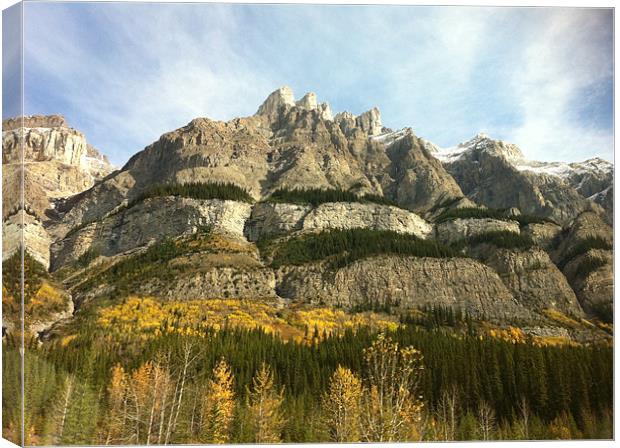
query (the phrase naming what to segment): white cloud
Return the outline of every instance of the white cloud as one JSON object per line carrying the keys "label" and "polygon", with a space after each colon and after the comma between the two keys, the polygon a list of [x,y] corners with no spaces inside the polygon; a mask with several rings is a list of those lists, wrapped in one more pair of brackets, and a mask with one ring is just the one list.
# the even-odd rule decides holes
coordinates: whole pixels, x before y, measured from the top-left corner
{"label": "white cloud", "polygon": [[[289,83],[300,97],[307,90],[316,91],[321,101],[332,101],[335,110],[346,108],[357,113],[373,106],[381,107],[386,126],[413,126],[418,133],[447,147],[482,130],[520,145],[529,158],[575,160],[596,155],[611,155],[612,131],[575,120],[574,107],[586,89],[594,89],[609,78],[610,55],[603,50],[600,15],[584,10],[528,10],[504,8],[466,8],[294,7],[235,9],[227,5],[98,4],[77,15],[60,6],[28,3],[31,39],[26,29],[26,63],[36,80],[50,80],[55,98],[67,102],[74,116],[70,123],[86,131],[89,139],[120,163],[167,131],[183,125],[199,115],[222,120],[253,113],[267,94],[280,85]],[[49,106],[50,99],[31,96],[29,104],[33,109]],[[105,44],[99,51],[96,41],[100,34]],[[496,118],[506,111],[507,119]]]}
{"label": "white cloud", "polygon": [[[27,47],[27,63],[31,63],[34,70],[43,70],[46,76],[53,77],[63,98],[93,130],[87,136],[113,157],[114,162],[121,163],[143,147],[125,147],[122,142],[140,142],[145,145],[155,140],[164,132],[183,125],[198,116],[208,116],[215,119],[228,119],[242,112],[251,114],[263,98],[263,93],[271,88],[271,82],[251,69],[252,62],[240,60],[238,55],[229,48],[228,35],[235,26],[234,19],[225,9],[212,8],[202,22],[204,29],[182,26],[178,24],[191,22],[187,9],[161,6],[155,11],[146,7],[139,15],[121,14],[112,5],[97,10],[96,31],[110,29],[118,43],[111,54],[109,48],[101,49],[107,53],[100,55],[89,53],[93,48],[82,44],[89,36],[83,25],[62,14],[34,16],[39,19],[30,23],[37,25],[36,36]],[[62,33],[51,32],[57,26],[62,26]],[[37,108],[37,98],[31,98],[33,108]],[[218,24],[209,30],[209,24]]]}
{"label": "white cloud", "polygon": [[515,70],[511,83],[522,115],[522,124],[515,129],[507,131],[507,139],[521,146],[528,158],[550,160],[573,160],[597,155],[611,158],[613,151],[613,135],[611,130],[591,127],[590,123],[583,123],[577,117],[576,106],[588,100],[582,92],[598,87],[612,76],[610,60],[611,56],[594,37],[600,34],[601,24],[599,15],[572,9],[550,15],[538,27],[538,32],[524,52],[522,60],[517,62],[523,68]]}

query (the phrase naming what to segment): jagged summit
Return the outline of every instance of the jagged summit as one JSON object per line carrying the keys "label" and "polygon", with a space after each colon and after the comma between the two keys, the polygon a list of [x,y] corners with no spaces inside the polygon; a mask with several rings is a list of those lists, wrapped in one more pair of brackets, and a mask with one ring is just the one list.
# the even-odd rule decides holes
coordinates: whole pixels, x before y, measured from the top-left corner
{"label": "jagged summit", "polygon": [[328,103],[318,103],[316,94],[313,92],[306,93],[299,101],[295,101],[295,97],[291,88],[287,86],[283,86],[270,94],[257,111],[257,115],[265,116],[271,121],[276,120],[282,111],[292,107],[296,107],[307,110],[318,110],[321,118],[325,120],[333,120],[332,112]]}
{"label": "jagged summit", "polygon": [[46,128],[69,127],[64,116],[57,114],[52,115],[39,115],[21,116],[9,118],[2,121],[2,131],[8,131],[22,127],[29,128]]}
{"label": "jagged summit", "polygon": [[381,115],[379,109],[375,107],[357,116],[347,111],[340,112],[334,117],[330,106],[328,102],[319,103],[315,92],[307,92],[300,100],[296,101],[292,89],[287,86],[283,86],[271,93],[258,109],[256,115],[266,116],[271,122],[277,119],[282,111],[295,107],[307,110],[315,110],[319,112],[319,116],[324,120],[334,121],[339,124],[345,133],[357,127],[361,129],[371,136],[378,136],[384,132],[384,128],[381,120]]}

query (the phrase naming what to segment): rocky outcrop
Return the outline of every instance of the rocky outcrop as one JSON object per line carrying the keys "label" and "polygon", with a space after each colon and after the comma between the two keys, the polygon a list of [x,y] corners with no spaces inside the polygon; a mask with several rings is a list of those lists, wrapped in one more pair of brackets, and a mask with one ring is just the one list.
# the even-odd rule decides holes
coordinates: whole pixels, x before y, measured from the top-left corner
{"label": "rocky outcrop", "polygon": [[[67,166],[76,167],[85,178],[84,181],[91,186],[96,180],[100,179],[111,172],[113,168],[105,157],[87,143],[85,136],[81,132],[68,127],[63,117],[59,116],[37,116],[33,117],[26,117],[23,128],[15,126],[14,120],[3,127],[3,164],[14,163],[21,163],[21,157],[28,164],[35,162],[47,162],[54,161]],[[56,188],[50,188],[50,194],[65,195],[74,194],[84,190],[83,184],[70,184],[61,182]]]}
{"label": "rocky outcrop", "polygon": [[15,218],[7,218],[15,214],[23,192],[25,210],[24,219],[24,241],[26,249],[39,261],[48,267],[50,258],[49,246],[55,235],[50,229],[52,217],[56,215],[55,204],[56,199],[72,196],[89,188],[113,170],[106,157],[89,145],[82,133],[69,127],[63,117],[58,115],[38,116],[12,118],[3,122],[3,219],[10,219],[5,224],[3,232],[12,241],[3,245],[3,257],[9,256],[19,244],[22,235],[15,228]]}
{"label": "rocky outcrop", "polygon": [[447,244],[491,232],[503,231],[507,231],[519,234],[520,230],[519,223],[515,221],[507,221],[488,218],[478,219],[471,218],[463,219],[459,218],[438,223],[435,226],[435,235],[438,240]]}
{"label": "rocky outcrop", "polygon": [[506,314],[514,318],[526,317],[530,314],[518,305],[496,273],[490,268],[474,260],[462,258],[444,259],[383,256],[359,261],[333,272],[320,265],[288,266],[277,270],[277,293],[283,298],[348,307],[375,306],[389,304],[403,308],[415,308],[427,305],[443,305],[467,310],[474,315],[500,318]]}
{"label": "rocky outcrop", "polygon": [[182,275],[170,282],[163,282],[156,278],[147,282],[139,288],[137,292],[150,295],[169,300],[187,300],[221,298],[252,298],[256,299],[276,296],[275,290],[276,286],[275,275],[271,269],[264,268],[244,269],[232,267],[217,267],[190,275]]}
{"label": "rocky outcrop", "polygon": [[416,235],[421,238],[427,238],[433,231],[433,226],[414,213],[392,206],[373,204],[347,203],[328,203],[320,205],[308,213],[303,221],[302,229],[308,231],[316,231],[330,228],[337,229],[365,228],[375,230],[385,230]]}
{"label": "rocky outcrop", "polygon": [[269,237],[278,236],[301,230],[303,226],[303,220],[312,209],[312,205],[304,205],[284,203],[261,202],[254,205],[249,219],[246,224],[245,232],[249,241],[257,241],[262,237]]}
{"label": "rocky outcrop", "polygon": [[74,261],[89,251],[105,256],[115,255],[171,237],[191,234],[207,227],[214,232],[228,235],[234,238],[244,240],[244,225],[250,214],[251,208],[250,204],[235,201],[205,200],[171,197],[150,198],[129,208],[119,210],[96,222],[91,223],[70,233],[63,239],[52,244],[52,269],[55,270]]}
{"label": "rocky outcrop", "polygon": [[260,238],[278,236],[297,231],[313,232],[330,229],[351,229],[360,228],[376,230],[385,230],[416,235],[421,238],[426,238],[432,233],[433,229],[431,225],[414,213],[392,206],[368,203],[344,202],[325,203],[315,207],[308,205],[263,202],[257,204],[253,207],[251,216],[246,225],[246,235],[250,241],[256,241]]}
{"label": "rocky outcrop", "polygon": [[20,249],[23,240],[24,247],[33,258],[42,264],[45,268],[49,268],[50,262],[50,253],[49,249],[52,241],[48,233],[45,229],[41,221],[36,217],[23,211],[20,211],[8,217],[3,221],[2,232],[2,252],[3,260],[8,258]]}
{"label": "rocky outcrop", "polygon": [[491,248],[487,248],[484,258],[484,262],[495,270],[515,299],[523,306],[530,310],[541,312],[546,309],[556,309],[566,314],[577,316],[583,315],[583,311],[573,291],[562,273],[551,260],[548,254],[541,249],[535,247],[528,250],[514,250]]}
{"label": "rocky outcrop", "polygon": [[24,127],[25,128],[45,128],[64,127],[68,127],[67,123],[64,117],[60,115],[33,115],[29,116],[25,116],[9,118],[2,121],[2,131],[9,131]]}
{"label": "rocky outcrop", "polygon": [[556,240],[562,231],[562,227],[553,223],[532,223],[525,226],[520,230],[522,234],[531,238],[536,245],[546,250],[550,250],[556,242]]}
{"label": "rocky outcrop", "polygon": [[[552,253],[554,260],[561,267],[564,274],[573,288],[582,307],[588,314],[594,315],[607,321],[611,321],[613,314],[613,250],[611,250],[613,242],[613,230],[604,221],[600,215],[591,212],[587,212],[579,215],[563,233],[558,237],[559,243]],[[610,249],[604,249],[605,244]]]}
{"label": "rocky outcrop", "polygon": [[575,218],[562,234],[559,239],[559,243],[557,248],[553,253],[555,261],[559,263],[566,263],[579,245],[590,239],[598,239],[607,242],[610,246],[613,242],[613,230],[602,218],[599,214],[592,212],[584,212]]}
{"label": "rocky outcrop", "polygon": [[[296,105],[293,92],[288,86],[283,86],[269,95],[268,97],[259,108],[256,115],[261,115],[267,117],[269,121],[276,121],[283,112],[285,110]],[[315,99],[315,105],[316,103],[316,97]]]}
{"label": "rocky outcrop", "polygon": [[592,249],[568,262],[563,271],[574,290],[584,310],[589,314],[608,322],[613,322],[614,277],[613,272],[613,252],[608,250]]}

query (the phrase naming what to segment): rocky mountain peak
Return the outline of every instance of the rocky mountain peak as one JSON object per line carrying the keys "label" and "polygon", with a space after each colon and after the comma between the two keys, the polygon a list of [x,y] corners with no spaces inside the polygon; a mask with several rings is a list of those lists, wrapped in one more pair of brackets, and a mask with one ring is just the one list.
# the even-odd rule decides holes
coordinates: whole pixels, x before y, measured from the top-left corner
{"label": "rocky mountain peak", "polygon": [[294,107],[306,110],[313,110],[318,111],[320,118],[324,120],[333,120],[332,110],[327,102],[318,104],[317,95],[313,92],[307,92],[300,100],[295,101],[294,93],[289,87],[284,86],[270,94],[257,111],[257,115],[266,116],[270,121],[274,121],[278,119],[282,111]]}
{"label": "rocky mountain peak", "polygon": [[291,107],[295,106],[295,101],[293,92],[291,88],[287,86],[284,86],[271,93],[258,109],[257,115],[262,115],[267,117],[271,120],[277,119],[283,107]]}
{"label": "rocky mountain peak", "polygon": [[312,110],[316,109],[318,107],[317,98],[316,94],[313,92],[309,92],[304,95],[303,98],[295,103],[296,105],[297,106],[305,109]]}
{"label": "rocky mountain peak", "polygon": [[23,126],[25,128],[45,128],[68,127],[67,123],[64,117],[61,115],[53,114],[55,115],[35,115],[11,118],[3,120],[2,125],[2,130],[5,131],[15,130]]}
{"label": "rocky mountain peak", "polygon": [[356,118],[356,122],[359,127],[370,135],[372,136],[381,134],[383,127],[381,119],[381,115],[378,108],[375,107],[365,112]]}

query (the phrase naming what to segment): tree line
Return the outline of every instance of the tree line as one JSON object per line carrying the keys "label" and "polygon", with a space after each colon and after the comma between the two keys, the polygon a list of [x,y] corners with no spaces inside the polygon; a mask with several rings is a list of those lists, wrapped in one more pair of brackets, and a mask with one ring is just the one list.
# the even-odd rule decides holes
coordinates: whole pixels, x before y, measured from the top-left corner
{"label": "tree line", "polygon": [[440,258],[457,257],[464,256],[457,251],[434,240],[424,240],[413,235],[384,230],[358,229],[327,230],[273,243],[270,249],[269,241],[263,242],[259,241],[258,245],[265,254],[271,252],[273,267],[285,265],[298,265],[328,259],[331,268],[340,268],[360,259],[383,254],[407,256]]}
{"label": "tree line", "polygon": [[347,202],[372,203],[400,207],[397,203],[387,197],[374,194],[366,194],[360,195],[348,190],[337,189],[333,188],[324,189],[320,188],[297,188],[295,189],[281,188],[274,191],[266,200],[269,202],[307,204],[315,207],[324,203],[335,202]]}

